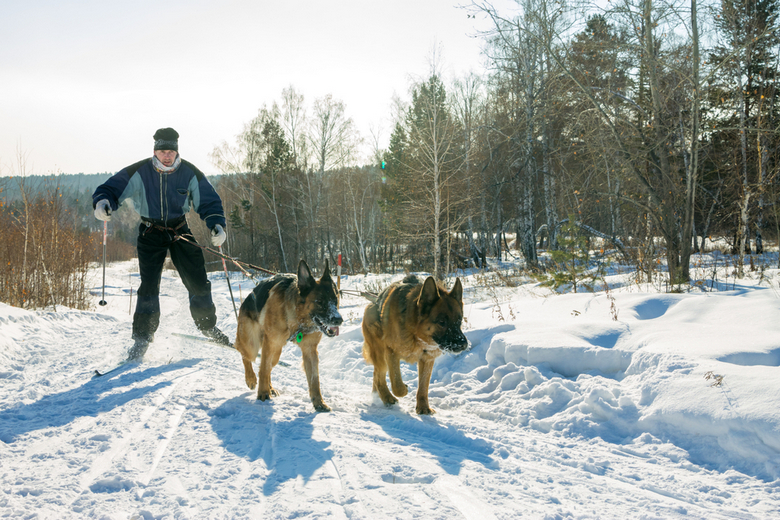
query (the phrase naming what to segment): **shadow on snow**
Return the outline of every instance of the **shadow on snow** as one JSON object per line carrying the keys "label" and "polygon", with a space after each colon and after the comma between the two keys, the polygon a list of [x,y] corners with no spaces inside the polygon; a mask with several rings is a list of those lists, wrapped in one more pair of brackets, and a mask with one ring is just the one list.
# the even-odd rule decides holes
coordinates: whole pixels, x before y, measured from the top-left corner
{"label": "shadow on snow", "polygon": [[139,386],[101,397],[105,393],[175,370],[194,366],[200,360],[184,360],[176,363],[146,368],[142,370],[129,372],[136,365],[128,365],[107,376],[91,379],[81,386],[60,393],[47,395],[32,403],[22,404],[0,411],[0,442],[13,443],[22,435],[38,430],[63,426],[80,417],[93,417],[121,406],[131,401],[170,385],[171,381],[161,381],[149,386]]}
{"label": "shadow on snow", "polygon": [[469,437],[454,426],[441,424],[433,417],[418,417],[391,411],[377,413],[373,411],[370,413],[364,412],[360,415],[361,420],[371,422],[381,427],[387,435],[397,440],[400,444],[420,449],[434,456],[443,470],[452,475],[458,475],[465,460],[470,460],[491,468],[499,468],[490,456],[494,450],[491,444],[485,440]]}
{"label": "shadow on snow", "polygon": [[313,421],[317,415],[308,410],[299,411],[292,419],[277,420],[273,418],[275,404],[273,400],[262,403],[249,399],[250,393],[246,393],[241,396],[229,399],[210,412],[212,428],[226,450],[237,456],[252,462],[262,459],[268,472],[264,477],[263,494],[269,497],[287,481],[296,479],[300,476],[306,483],[314,473],[333,457],[333,453],[329,448],[330,442],[313,440]]}

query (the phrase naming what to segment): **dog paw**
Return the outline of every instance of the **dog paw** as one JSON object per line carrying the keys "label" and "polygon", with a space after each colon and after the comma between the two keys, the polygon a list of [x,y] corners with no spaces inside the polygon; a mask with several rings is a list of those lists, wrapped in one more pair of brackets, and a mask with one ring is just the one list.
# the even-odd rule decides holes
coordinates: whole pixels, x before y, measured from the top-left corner
{"label": "dog paw", "polygon": [[377,400],[381,401],[384,405],[388,407],[392,406],[399,402],[387,388],[379,391],[373,391],[372,396],[375,404],[377,404]]}
{"label": "dog paw", "polygon": [[318,404],[314,404],[314,407],[317,412],[330,412],[331,408],[327,405],[324,403],[320,403]]}
{"label": "dog paw", "polygon": [[420,415],[432,415],[436,413],[435,410],[426,405],[422,406],[418,405],[416,408],[416,413]]}
{"label": "dog paw", "polygon": [[279,394],[275,390],[271,389],[267,392],[258,392],[257,399],[257,400],[264,401],[270,400],[273,397],[277,397]]}
{"label": "dog paw", "polygon": [[398,388],[393,387],[393,394],[397,397],[403,397],[407,395],[409,391],[408,385],[404,384],[402,387]]}
{"label": "dog paw", "polygon": [[248,387],[250,390],[254,390],[255,389],[257,385],[257,381],[253,379],[246,379],[246,383]]}

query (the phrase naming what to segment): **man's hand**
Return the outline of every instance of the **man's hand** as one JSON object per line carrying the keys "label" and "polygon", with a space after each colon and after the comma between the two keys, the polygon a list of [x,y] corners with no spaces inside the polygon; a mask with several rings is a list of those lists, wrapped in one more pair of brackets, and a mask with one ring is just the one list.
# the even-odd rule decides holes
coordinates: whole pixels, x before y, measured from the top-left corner
{"label": "man's hand", "polygon": [[226,233],[221,225],[217,224],[211,231],[211,242],[214,247],[219,247],[223,244],[226,239]]}
{"label": "man's hand", "polygon": [[102,199],[98,201],[95,207],[94,214],[97,219],[103,221],[111,221],[111,212],[112,212],[110,204],[107,199]]}

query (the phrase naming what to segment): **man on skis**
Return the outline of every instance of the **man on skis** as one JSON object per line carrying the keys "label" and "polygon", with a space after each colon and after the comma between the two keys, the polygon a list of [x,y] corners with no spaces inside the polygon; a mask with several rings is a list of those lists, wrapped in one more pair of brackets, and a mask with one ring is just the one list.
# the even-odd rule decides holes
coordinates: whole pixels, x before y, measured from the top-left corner
{"label": "man on skis", "polygon": [[230,341],[216,325],[216,310],[212,299],[210,282],[207,277],[202,249],[197,246],[186,221],[186,214],[191,206],[206,223],[211,232],[211,244],[218,248],[226,239],[226,223],[221,199],[202,172],[178,154],[178,134],[173,128],[161,128],[154,135],[154,155],[121,170],[96,189],[92,197],[96,219],[107,221],[125,200],[130,199],[141,216],[137,246],[141,283],[137,293],[137,302],[133,320],[132,338],[136,341],[128,354],[130,359],[141,359],[152,341],[160,320],[159,292],[161,275],[166,254],[170,251],[171,259],[189,293],[190,313],[200,331],[207,337],[226,346],[231,346]]}

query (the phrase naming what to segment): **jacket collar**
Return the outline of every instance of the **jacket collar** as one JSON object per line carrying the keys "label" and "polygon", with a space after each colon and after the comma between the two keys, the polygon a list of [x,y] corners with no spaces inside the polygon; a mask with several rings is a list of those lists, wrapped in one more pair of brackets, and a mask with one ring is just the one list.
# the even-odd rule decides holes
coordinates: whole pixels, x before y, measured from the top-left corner
{"label": "jacket collar", "polygon": [[168,167],[164,166],[158,159],[156,156],[152,156],[152,162],[155,169],[160,173],[164,173],[169,174],[175,172],[179,167],[181,163],[181,157],[177,154],[176,158],[172,166]]}

